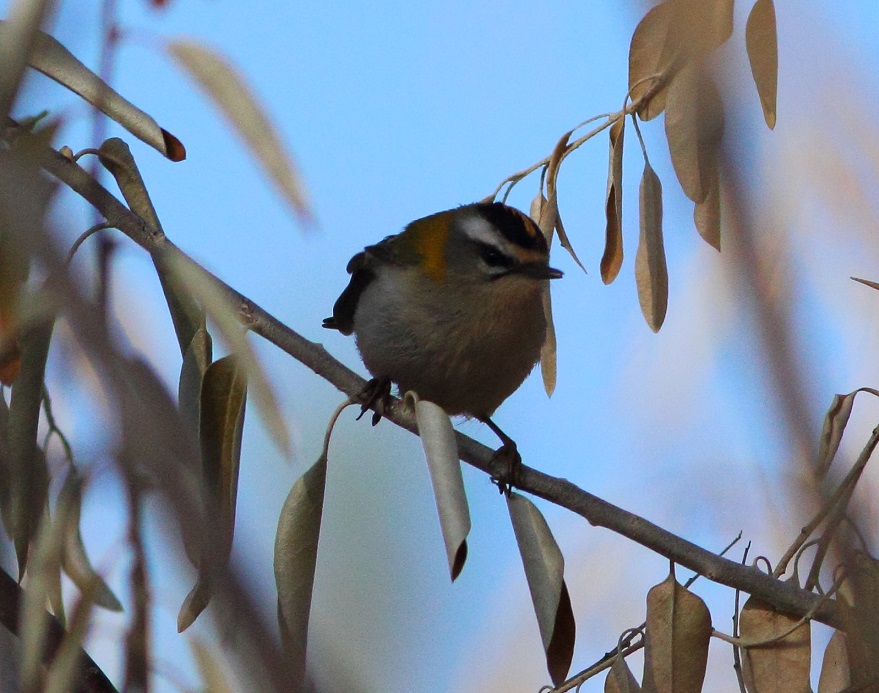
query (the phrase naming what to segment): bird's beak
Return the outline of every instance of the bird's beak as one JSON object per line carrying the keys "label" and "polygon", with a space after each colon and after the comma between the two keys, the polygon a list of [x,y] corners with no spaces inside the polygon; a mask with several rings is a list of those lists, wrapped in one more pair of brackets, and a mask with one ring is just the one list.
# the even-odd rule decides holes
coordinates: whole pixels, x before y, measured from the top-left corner
{"label": "bird's beak", "polygon": [[563,272],[538,262],[530,262],[517,265],[510,269],[510,273],[515,273],[539,280],[544,280],[557,279],[563,277]]}

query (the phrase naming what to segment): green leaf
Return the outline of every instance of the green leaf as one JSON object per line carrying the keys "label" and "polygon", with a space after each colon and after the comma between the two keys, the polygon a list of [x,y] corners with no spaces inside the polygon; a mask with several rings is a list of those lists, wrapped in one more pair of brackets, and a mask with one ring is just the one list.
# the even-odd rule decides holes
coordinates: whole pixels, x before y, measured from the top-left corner
{"label": "green leaf", "polygon": [[40,416],[45,370],[54,324],[52,320],[35,324],[24,331],[20,339],[22,358],[21,371],[12,388],[8,422],[8,446],[11,476],[10,483],[11,507],[10,513],[11,531],[15,546],[19,569],[19,580],[23,576],[27,563],[29,546],[34,537],[46,503],[48,487],[48,472],[45,457],[38,446],[37,437]]}
{"label": "green leaf", "polygon": [[274,549],[274,572],[278,595],[278,618],[284,647],[296,682],[304,681],[309,617],[313,590],[326,481],[327,458],[325,450],[315,464],[293,485],[280,514]]}

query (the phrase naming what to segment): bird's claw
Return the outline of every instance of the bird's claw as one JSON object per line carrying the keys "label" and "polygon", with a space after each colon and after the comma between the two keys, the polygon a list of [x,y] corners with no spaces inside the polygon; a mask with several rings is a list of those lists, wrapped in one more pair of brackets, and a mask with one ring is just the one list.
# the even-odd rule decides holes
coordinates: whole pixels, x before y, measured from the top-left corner
{"label": "bird's claw", "polygon": [[519,485],[522,466],[522,459],[515,442],[508,439],[503,444],[494,454],[489,463],[489,468],[492,483],[496,484],[500,493],[509,497],[513,487]]}
{"label": "bird's claw", "polygon": [[385,377],[376,377],[368,381],[358,395],[358,399],[362,401],[361,411],[357,418],[358,421],[369,409],[373,410],[371,421],[372,426],[376,426],[381,419],[385,410],[389,403],[390,396],[391,382],[389,378]]}

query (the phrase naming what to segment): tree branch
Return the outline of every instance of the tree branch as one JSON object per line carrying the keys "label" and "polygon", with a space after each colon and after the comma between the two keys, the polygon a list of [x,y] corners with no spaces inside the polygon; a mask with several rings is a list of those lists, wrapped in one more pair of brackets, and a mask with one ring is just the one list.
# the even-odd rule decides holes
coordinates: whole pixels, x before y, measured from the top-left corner
{"label": "tree branch", "polygon": [[[711,580],[752,594],[786,612],[800,616],[812,614],[816,620],[838,628],[841,622],[834,601],[820,603],[820,596],[774,578],[752,567],[744,566],[716,555],[634,514],[624,510],[581,489],[572,483],[523,466],[518,488],[580,515],[594,525],[604,527],[642,545]],[[81,196],[103,214],[106,221],[153,255],[164,253],[178,254],[182,263],[212,282],[232,304],[237,306],[239,318],[244,325],[308,367],[348,396],[357,397],[366,381],[330,355],[322,345],[307,340],[252,301],[206,270],[179,249],[160,231],[154,229],[133,213],[75,163],[49,148],[43,148],[39,164],[48,172]],[[493,451],[458,432],[459,451],[462,460],[487,473]],[[414,415],[396,399],[385,413],[386,418],[412,432],[416,431]],[[30,137],[13,124],[13,128],[21,137]]]}
{"label": "tree branch", "polygon": [[[76,674],[73,681],[76,687],[72,689],[76,693],[119,693],[100,668],[83,649]],[[0,621],[11,633],[18,635],[19,616],[22,587],[7,573],[0,568]],[[44,655],[44,662],[51,662],[67,634],[64,628],[56,618],[50,614],[45,614],[48,624]]]}

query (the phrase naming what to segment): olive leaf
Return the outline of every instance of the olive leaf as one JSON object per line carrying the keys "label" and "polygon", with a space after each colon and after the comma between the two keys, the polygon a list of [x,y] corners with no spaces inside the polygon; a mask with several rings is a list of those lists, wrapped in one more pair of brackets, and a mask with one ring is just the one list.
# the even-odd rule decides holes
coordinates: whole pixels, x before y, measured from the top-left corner
{"label": "olive leaf", "polygon": [[604,693],[640,693],[642,689],[632,673],[624,657],[618,656],[617,655],[605,681]]}
{"label": "olive leaf", "polygon": [[622,178],[623,150],[625,127],[625,118],[621,118],[609,127],[609,165],[605,208],[606,214],[606,233],[605,248],[600,264],[601,280],[606,284],[613,282],[620,270],[623,260],[622,217]]}

